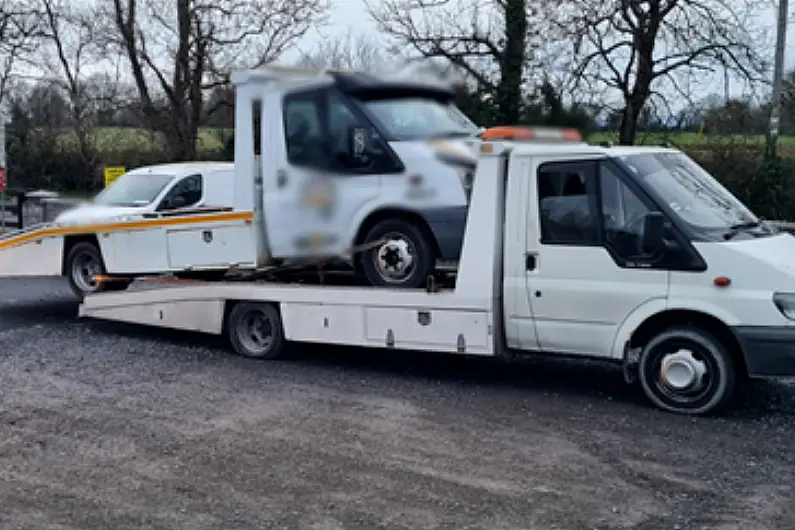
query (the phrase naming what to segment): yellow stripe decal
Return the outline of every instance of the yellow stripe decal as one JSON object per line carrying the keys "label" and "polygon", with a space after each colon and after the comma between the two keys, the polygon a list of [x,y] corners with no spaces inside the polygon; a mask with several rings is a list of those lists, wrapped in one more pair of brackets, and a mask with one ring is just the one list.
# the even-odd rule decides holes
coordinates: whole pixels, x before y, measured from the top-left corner
{"label": "yellow stripe decal", "polygon": [[253,212],[235,212],[227,213],[168,217],[156,219],[113,223],[93,224],[65,227],[51,227],[45,228],[0,241],[0,249],[42,239],[48,237],[81,234],[91,234],[107,232],[113,232],[169,226],[178,226],[203,223],[212,223],[228,221],[245,221],[252,220],[254,216]]}

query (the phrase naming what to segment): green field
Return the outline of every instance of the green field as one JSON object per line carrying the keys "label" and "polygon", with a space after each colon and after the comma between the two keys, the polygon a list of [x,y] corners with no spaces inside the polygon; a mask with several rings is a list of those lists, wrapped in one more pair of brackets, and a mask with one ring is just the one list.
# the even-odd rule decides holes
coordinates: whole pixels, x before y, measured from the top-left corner
{"label": "green field", "polygon": [[[163,145],[162,135],[142,128],[117,128],[101,128],[93,132],[98,149],[101,153],[142,152],[150,152]],[[638,133],[637,144],[653,145],[667,142],[687,148],[702,146],[706,147],[717,144],[738,143],[748,146],[763,146],[766,138],[762,135],[701,135],[690,132],[674,132],[670,133]],[[200,155],[206,153],[216,153],[222,149],[233,133],[233,129],[209,128],[202,128],[199,135],[198,148]],[[64,131],[58,135],[56,142],[60,148],[66,150],[76,148],[77,140],[73,131]],[[591,135],[586,139],[592,143],[607,141],[618,142],[618,133],[599,132]],[[795,150],[795,136],[784,136],[780,138],[780,145],[787,150]]]}
{"label": "green field", "polygon": [[[98,149],[101,153],[127,152],[134,151],[151,151],[163,145],[162,134],[142,128],[106,127],[91,132]],[[199,130],[198,148],[200,152],[215,152],[223,148],[226,141],[233,133],[233,129],[209,128],[203,128]],[[77,148],[77,135],[72,131],[62,131],[57,138],[58,147],[65,150]]]}
{"label": "green field", "polygon": [[[706,134],[702,135],[690,132],[672,132],[668,133],[639,133],[636,143],[649,145],[660,144],[667,141],[683,147],[702,146],[708,146],[717,143],[723,144],[734,143],[740,143],[751,146],[756,145],[763,146],[765,142],[765,135],[710,135]],[[605,141],[617,142],[619,133],[611,133],[599,132],[588,137],[588,142],[595,143]],[[780,145],[786,148],[795,148],[795,136],[781,136]]]}

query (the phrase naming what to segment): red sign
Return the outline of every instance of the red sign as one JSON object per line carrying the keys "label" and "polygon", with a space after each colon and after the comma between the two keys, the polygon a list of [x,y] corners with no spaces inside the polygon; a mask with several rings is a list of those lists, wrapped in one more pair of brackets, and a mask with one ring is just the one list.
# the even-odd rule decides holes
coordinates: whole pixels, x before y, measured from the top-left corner
{"label": "red sign", "polygon": [[7,187],[7,183],[6,170],[5,168],[0,167],[0,192],[2,192],[6,191]]}

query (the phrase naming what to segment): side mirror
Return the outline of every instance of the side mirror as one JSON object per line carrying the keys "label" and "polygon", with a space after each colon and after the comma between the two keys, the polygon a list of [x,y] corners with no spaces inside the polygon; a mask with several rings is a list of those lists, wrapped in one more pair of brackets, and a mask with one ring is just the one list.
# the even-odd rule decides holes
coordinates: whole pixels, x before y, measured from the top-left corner
{"label": "side mirror", "polygon": [[643,232],[640,244],[640,254],[647,256],[654,255],[664,247],[664,235],[666,216],[660,212],[649,212],[644,216],[643,225]]}
{"label": "side mirror", "polygon": [[367,131],[365,128],[354,126],[349,126],[348,131],[348,151],[351,156],[356,159],[363,157],[366,153],[367,149]]}

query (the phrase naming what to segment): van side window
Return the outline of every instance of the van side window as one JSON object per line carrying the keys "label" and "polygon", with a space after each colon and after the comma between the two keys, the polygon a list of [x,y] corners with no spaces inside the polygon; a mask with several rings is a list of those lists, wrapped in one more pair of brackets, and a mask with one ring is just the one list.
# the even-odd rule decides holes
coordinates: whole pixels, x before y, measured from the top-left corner
{"label": "van side window", "polygon": [[165,196],[158,207],[158,211],[171,210],[193,206],[201,200],[203,193],[203,180],[202,175],[196,174],[185,177],[174,185]]}
{"label": "van side window", "polygon": [[598,217],[595,211],[595,165],[589,162],[577,163],[566,162],[543,164],[539,170],[537,178],[541,240],[543,244],[599,245]]}
{"label": "van side window", "polygon": [[304,165],[321,164],[324,159],[324,144],[321,125],[318,93],[316,91],[290,94],[284,98],[284,123],[285,141],[288,161],[292,164],[300,166]]}
{"label": "van side window", "polygon": [[600,164],[599,178],[601,198],[601,213],[604,225],[604,231],[605,243],[621,256],[627,258],[635,257],[639,254],[640,242],[643,235],[644,223],[644,218],[650,209],[615,173],[607,164]]}
{"label": "van side window", "polygon": [[[371,125],[357,115],[345,100],[335,93],[330,93],[328,98],[329,112],[329,142],[334,149],[332,168],[343,172],[350,171],[361,174],[386,173],[397,170],[396,164],[387,151],[385,144]],[[364,130],[364,151],[359,154],[354,153],[354,129]]]}

